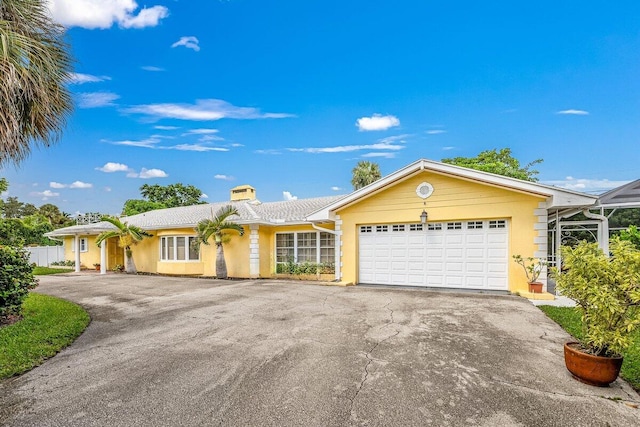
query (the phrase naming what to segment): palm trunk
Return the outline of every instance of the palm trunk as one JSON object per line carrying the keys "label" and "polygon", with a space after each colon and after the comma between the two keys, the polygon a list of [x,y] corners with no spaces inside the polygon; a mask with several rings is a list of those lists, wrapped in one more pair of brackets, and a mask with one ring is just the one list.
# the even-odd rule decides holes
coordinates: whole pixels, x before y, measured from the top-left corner
{"label": "palm trunk", "polygon": [[131,249],[128,246],[125,250],[125,269],[126,273],[131,274],[137,274],[137,271],[134,260],[133,258]]}
{"label": "palm trunk", "polygon": [[226,279],[228,278],[226,262],[224,256],[224,251],[222,243],[216,243],[217,248],[216,253],[216,277],[219,279]]}

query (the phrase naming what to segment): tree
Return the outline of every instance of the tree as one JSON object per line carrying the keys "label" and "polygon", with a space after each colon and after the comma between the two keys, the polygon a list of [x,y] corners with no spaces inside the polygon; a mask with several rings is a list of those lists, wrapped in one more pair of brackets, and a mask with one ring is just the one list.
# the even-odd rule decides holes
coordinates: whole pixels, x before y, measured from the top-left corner
{"label": "tree", "polygon": [[7,178],[0,178],[0,193],[7,191],[8,187],[8,181],[5,179]]}
{"label": "tree", "polygon": [[117,230],[106,231],[101,233],[96,239],[96,244],[99,245],[105,240],[114,237],[118,237],[118,245],[125,250],[125,272],[132,274],[138,273],[133,259],[131,246],[136,245],[146,237],[152,237],[152,235],[138,227],[121,221],[116,217],[104,216],[101,220],[108,222],[116,227]]}
{"label": "tree", "polygon": [[151,202],[164,204],[167,208],[182,206],[187,206],[205,203],[199,200],[203,194],[201,190],[192,185],[184,185],[181,183],[177,183],[166,186],[144,184],[140,188],[141,195]]}
{"label": "tree", "polygon": [[125,202],[122,214],[128,216],[150,211],[160,209],[182,206],[187,206],[207,203],[200,200],[203,194],[201,190],[192,185],[185,185],[181,183],[177,183],[166,186],[145,184],[140,187],[140,191],[144,199],[130,199]]}
{"label": "tree", "polygon": [[224,256],[223,244],[228,243],[232,236],[227,231],[233,231],[239,233],[240,237],[244,235],[244,229],[239,225],[229,220],[230,216],[238,215],[237,208],[228,205],[219,209],[211,219],[207,219],[200,221],[195,229],[197,233],[199,243],[209,244],[209,239],[213,236],[216,247],[216,277],[219,279],[227,279],[228,276],[226,262]]}
{"label": "tree", "polygon": [[130,199],[125,202],[122,213],[123,215],[128,216],[134,215],[154,210],[167,208],[163,203],[153,202],[147,200],[135,199]]}
{"label": "tree", "polygon": [[2,203],[2,209],[4,218],[21,218],[25,204],[19,201],[17,197],[9,197]]}
{"label": "tree", "polygon": [[51,19],[46,0],[1,0],[0,5],[0,167],[10,163],[19,163],[27,157],[32,147],[41,145],[48,146],[59,139],[67,118],[72,110],[72,99],[65,84],[68,80],[72,62],[64,37],[65,29]]}
{"label": "tree", "polygon": [[381,178],[381,173],[378,164],[373,162],[365,161],[360,161],[352,171],[352,178],[351,182],[355,191],[378,180]]}
{"label": "tree", "polygon": [[535,165],[543,162],[543,159],[534,160],[523,167],[518,160],[512,157],[510,148],[504,148],[498,151],[496,149],[483,151],[477,157],[459,157],[442,159],[442,162],[459,166],[510,177],[534,182],[538,181],[536,176],[539,172],[530,168]]}
{"label": "tree", "polygon": [[61,211],[56,205],[50,204],[43,204],[38,210],[39,214],[47,218],[50,223],[54,229],[68,226],[74,223],[69,214]]}

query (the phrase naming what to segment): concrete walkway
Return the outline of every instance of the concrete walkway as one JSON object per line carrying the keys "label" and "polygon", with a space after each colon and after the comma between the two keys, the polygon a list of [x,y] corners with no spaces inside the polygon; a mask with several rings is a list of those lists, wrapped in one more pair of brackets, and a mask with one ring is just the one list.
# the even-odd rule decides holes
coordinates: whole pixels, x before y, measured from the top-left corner
{"label": "concrete walkway", "polygon": [[93,322],[73,345],[24,376],[0,382],[0,426],[282,426],[625,426],[640,425],[639,396],[620,380],[608,388],[591,387],[575,381],[564,368],[562,346],[568,335],[525,299],[517,297],[354,287],[344,288],[269,281],[224,281],[146,276],[69,274],[43,277],[38,292],[67,298],[88,308]]}

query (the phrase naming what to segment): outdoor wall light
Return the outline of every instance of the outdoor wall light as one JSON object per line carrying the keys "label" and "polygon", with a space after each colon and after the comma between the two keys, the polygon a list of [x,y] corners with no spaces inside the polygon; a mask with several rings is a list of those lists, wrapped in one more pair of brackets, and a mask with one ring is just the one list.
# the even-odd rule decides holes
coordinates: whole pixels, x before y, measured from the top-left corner
{"label": "outdoor wall light", "polygon": [[420,219],[422,224],[426,224],[428,217],[427,211],[423,210],[420,216]]}

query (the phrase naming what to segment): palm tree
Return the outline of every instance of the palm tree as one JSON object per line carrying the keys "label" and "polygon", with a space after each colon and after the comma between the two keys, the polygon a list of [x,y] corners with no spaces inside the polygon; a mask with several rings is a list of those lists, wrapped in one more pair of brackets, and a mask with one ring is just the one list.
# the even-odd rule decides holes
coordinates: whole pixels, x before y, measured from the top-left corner
{"label": "palm tree", "polygon": [[125,272],[132,274],[138,273],[132,256],[131,246],[135,245],[146,237],[151,237],[153,236],[137,226],[131,225],[125,222],[121,222],[118,218],[105,216],[102,220],[110,223],[115,226],[117,230],[106,231],[101,233],[96,239],[96,244],[99,245],[105,240],[114,237],[118,237],[118,245],[125,249]]}
{"label": "palm tree", "polygon": [[224,256],[223,244],[228,242],[231,237],[226,231],[233,231],[238,232],[240,236],[244,236],[244,231],[243,227],[229,220],[230,216],[239,215],[237,209],[229,205],[219,209],[211,219],[205,219],[199,222],[195,229],[198,235],[198,242],[209,245],[209,240],[213,235],[216,246],[216,277],[219,279],[228,279],[226,262]]}
{"label": "palm tree", "polygon": [[0,167],[12,162],[17,164],[28,156],[33,146],[43,145],[48,146],[59,138],[68,116],[72,110],[72,99],[65,84],[69,80],[72,60],[64,36],[64,28],[51,20],[46,0],[1,0],[0,5]]}
{"label": "palm tree", "polygon": [[379,164],[367,161],[360,161],[352,171],[352,178],[351,182],[355,191],[376,181],[381,178],[381,174]]}

